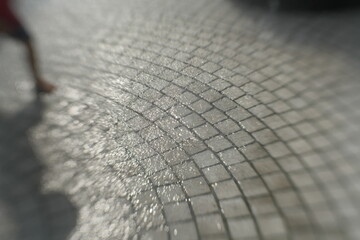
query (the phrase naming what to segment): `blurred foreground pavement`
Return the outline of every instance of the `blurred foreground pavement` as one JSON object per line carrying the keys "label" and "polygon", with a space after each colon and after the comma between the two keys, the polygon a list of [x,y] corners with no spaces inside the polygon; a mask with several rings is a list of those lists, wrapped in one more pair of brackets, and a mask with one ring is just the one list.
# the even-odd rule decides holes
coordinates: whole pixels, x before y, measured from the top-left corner
{"label": "blurred foreground pavement", "polygon": [[297,13],[277,14],[246,6],[231,0],[152,0],[106,0],[102,1],[88,0],[28,0],[18,2],[20,12],[34,33],[46,78],[60,86],[57,93],[41,102],[34,101],[31,82],[22,58],[22,48],[7,38],[0,39],[0,239],[114,240],[125,239],[178,239],[182,240],[203,239],[360,239],[360,209],[360,78],[360,16],[358,10],[323,13]]}

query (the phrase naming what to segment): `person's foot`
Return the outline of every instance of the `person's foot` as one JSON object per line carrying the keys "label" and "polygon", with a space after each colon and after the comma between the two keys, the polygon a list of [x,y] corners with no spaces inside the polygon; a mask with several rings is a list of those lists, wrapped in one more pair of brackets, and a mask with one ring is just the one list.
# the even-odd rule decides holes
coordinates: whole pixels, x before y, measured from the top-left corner
{"label": "person's foot", "polygon": [[48,82],[43,80],[40,80],[36,82],[36,92],[39,93],[45,93],[49,94],[53,92],[56,88],[55,85],[52,84]]}

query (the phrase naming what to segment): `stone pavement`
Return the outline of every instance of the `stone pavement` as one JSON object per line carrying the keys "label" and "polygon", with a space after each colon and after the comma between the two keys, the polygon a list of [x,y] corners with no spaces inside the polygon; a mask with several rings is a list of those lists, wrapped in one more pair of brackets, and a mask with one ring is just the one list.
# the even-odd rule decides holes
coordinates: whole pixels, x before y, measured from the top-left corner
{"label": "stone pavement", "polygon": [[107,0],[102,2],[89,0],[27,0],[19,3],[19,10],[36,36],[45,76],[59,86],[57,93],[41,101],[33,101],[31,81],[21,57],[22,53],[17,44],[5,38],[0,38],[0,160],[0,239],[116,240],[127,239],[178,239],[182,240],[259,239],[359,239],[360,207],[359,169],[360,75],[359,67],[360,47],[359,11],[320,13],[288,13],[278,14],[243,5],[234,0],[152,0]]}

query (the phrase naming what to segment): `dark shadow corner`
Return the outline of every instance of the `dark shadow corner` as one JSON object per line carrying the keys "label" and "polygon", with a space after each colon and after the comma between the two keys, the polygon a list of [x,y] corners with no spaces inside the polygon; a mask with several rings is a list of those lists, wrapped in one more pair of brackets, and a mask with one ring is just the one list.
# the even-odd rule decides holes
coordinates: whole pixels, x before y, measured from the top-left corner
{"label": "dark shadow corner", "polygon": [[302,47],[312,49],[316,49],[336,55],[337,54],[344,58],[353,62],[358,59],[360,47],[358,43],[360,39],[360,32],[357,27],[360,20],[360,1],[348,0],[270,0],[227,0],[236,8],[249,18],[258,23],[255,27],[267,33],[270,37],[269,42],[275,39],[277,43],[296,46],[300,49]]}
{"label": "dark shadow corner", "polygon": [[295,12],[302,13],[306,12],[310,13],[313,12],[315,13],[324,11],[331,12],[335,12],[350,11],[360,7],[360,1],[356,0],[229,0],[236,4],[249,7],[253,7],[268,10],[270,9],[279,11],[284,12],[297,13]]}
{"label": "dark shadow corner", "polygon": [[77,209],[63,193],[55,192],[45,194],[41,192],[41,179],[42,173],[46,170],[37,157],[32,147],[27,135],[28,130],[37,124],[41,121],[44,105],[41,99],[36,99],[13,116],[7,117],[0,113],[0,222],[10,227],[0,227],[0,239],[8,239],[21,240],[26,239],[33,240],[66,240],[69,235],[76,225],[77,219]]}

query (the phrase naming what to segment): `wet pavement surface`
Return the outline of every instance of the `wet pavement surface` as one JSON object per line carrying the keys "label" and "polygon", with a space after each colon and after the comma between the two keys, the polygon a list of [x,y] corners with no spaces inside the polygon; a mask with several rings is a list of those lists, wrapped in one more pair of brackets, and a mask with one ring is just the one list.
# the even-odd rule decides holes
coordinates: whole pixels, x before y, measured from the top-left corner
{"label": "wet pavement surface", "polygon": [[18,44],[5,38],[0,38],[0,239],[54,239],[61,240],[178,239],[182,240],[259,239],[358,239],[360,218],[359,157],[360,90],[359,67],[360,16],[358,10],[324,13],[287,13],[277,14],[229,0],[181,0],[126,1],[114,0],[99,1],[85,0],[27,0],[19,3],[19,11],[36,37],[38,48],[41,54],[41,64],[45,77],[59,86],[58,92],[39,101],[34,98],[30,79]]}

